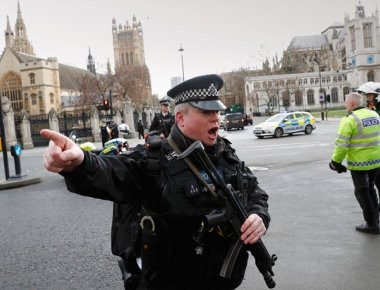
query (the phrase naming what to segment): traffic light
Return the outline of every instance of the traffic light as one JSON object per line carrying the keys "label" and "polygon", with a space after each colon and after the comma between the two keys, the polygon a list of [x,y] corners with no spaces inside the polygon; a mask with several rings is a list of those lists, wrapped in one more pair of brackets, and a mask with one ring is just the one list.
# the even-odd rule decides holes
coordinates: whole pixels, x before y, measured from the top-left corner
{"label": "traffic light", "polygon": [[330,103],[331,99],[330,94],[327,94],[326,97],[326,102]]}
{"label": "traffic light", "polygon": [[103,110],[107,110],[105,111],[109,110],[109,100],[107,99],[103,99]]}

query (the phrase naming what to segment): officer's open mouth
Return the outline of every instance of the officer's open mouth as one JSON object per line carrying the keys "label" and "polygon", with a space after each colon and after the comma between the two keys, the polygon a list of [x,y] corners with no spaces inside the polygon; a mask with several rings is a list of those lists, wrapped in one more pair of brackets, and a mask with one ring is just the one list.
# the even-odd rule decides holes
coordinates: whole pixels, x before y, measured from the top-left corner
{"label": "officer's open mouth", "polygon": [[211,128],[208,132],[208,134],[212,136],[217,135],[218,129],[218,127],[215,127]]}

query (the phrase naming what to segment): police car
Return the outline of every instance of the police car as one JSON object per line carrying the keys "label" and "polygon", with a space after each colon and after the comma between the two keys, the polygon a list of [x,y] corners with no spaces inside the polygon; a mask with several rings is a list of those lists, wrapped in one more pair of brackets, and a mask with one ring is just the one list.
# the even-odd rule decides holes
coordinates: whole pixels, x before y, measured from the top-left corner
{"label": "police car", "polygon": [[293,112],[289,113],[283,113],[277,114],[271,117],[264,122],[257,125],[253,128],[253,133],[256,137],[261,138],[265,136],[269,136],[280,137],[286,134],[292,134],[298,132],[303,132],[306,134],[311,134],[316,127],[315,123],[315,119],[310,113],[304,112]]}

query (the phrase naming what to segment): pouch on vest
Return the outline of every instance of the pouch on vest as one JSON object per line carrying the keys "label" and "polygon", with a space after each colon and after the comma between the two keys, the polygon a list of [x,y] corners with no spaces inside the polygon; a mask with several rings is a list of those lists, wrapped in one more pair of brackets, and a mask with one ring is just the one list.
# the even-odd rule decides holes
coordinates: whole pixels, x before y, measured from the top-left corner
{"label": "pouch on vest", "polygon": [[158,217],[144,216],[141,221],[142,233],[142,245],[141,249],[142,269],[142,274],[144,279],[150,287],[153,286],[157,287],[167,282],[172,273],[172,239],[170,231],[165,221]]}

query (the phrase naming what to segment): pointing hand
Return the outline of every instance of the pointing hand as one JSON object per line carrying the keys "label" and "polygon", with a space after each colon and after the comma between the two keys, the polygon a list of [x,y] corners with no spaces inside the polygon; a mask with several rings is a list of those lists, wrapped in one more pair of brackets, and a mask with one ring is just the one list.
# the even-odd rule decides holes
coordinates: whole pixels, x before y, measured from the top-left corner
{"label": "pointing hand", "polygon": [[73,142],[65,136],[57,132],[47,129],[43,129],[40,133],[41,136],[45,138],[50,139],[49,146],[44,154],[44,165],[47,170],[53,172],[57,173],[62,172],[69,172],[73,170],[83,162],[84,158],[84,154],[80,147]]}

